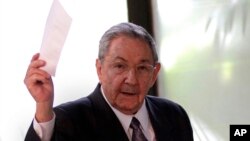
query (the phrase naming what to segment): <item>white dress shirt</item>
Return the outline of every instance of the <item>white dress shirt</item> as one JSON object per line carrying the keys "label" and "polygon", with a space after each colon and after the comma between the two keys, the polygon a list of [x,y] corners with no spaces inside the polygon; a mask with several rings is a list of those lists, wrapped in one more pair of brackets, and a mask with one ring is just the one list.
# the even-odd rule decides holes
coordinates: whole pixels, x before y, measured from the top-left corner
{"label": "white dress shirt", "polygon": [[102,94],[106,101],[112,109],[113,110],[115,114],[118,118],[122,125],[130,141],[131,141],[132,137],[132,131],[134,131],[130,128],[130,124],[131,122],[133,117],[135,117],[139,120],[142,127],[142,129],[143,133],[148,140],[149,141],[156,141],[154,131],[152,127],[152,125],[150,121],[147,109],[146,110],[145,99],[142,106],[139,110],[135,115],[127,115],[114,108],[107,100],[105,95],[101,87]]}
{"label": "white dress shirt", "polygon": [[[148,140],[149,141],[156,141],[154,131],[152,127],[151,121],[150,121],[147,109],[146,110],[145,99],[142,106],[139,110],[135,115],[128,115],[124,114],[118,110],[113,107],[107,100],[105,95],[103,92],[102,88],[101,86],[101,91],[104,98],[109,105],[111,107],[115,114],[118,118],[122,125],[130,141],[131,141],[132,135],[132,129],[129,127],[132,120],[132,117],[136,117],[140,122],[142,127],[142,130],[145,136]],[[56,117],[55,113],[53,119],[47,122],[39,123],[37,122],[35,118],[34,117],[33,125],[34,129],[42,141],[49,141],[52,136],[54,126],[55,122],[55,115]]]}
{"label": "white dress shirt", "polygon": [[55,122],[55,117],[57,116],[53,113],[54,115],[52,119],[53,120],[51,120],[47,122],[42,122],[38,123],[36,119],[34,117],[33,123],[33,127],[39,137],[40,137],[41,141],[50,141],[50,140],[52,136],[53,131]]}

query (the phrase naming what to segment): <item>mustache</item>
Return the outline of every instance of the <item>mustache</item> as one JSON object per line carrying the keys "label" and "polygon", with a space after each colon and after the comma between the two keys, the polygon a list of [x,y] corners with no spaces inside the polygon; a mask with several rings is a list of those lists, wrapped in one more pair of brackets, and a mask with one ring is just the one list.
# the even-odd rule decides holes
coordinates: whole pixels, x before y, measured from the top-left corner
{"label": "mustache", "polygon": [[139,93],[139,89],[135,87],[124,85],[126,86],[122,86],[121,91],[121,92],[126,93],[131,93],[136,94],[134,93]]}

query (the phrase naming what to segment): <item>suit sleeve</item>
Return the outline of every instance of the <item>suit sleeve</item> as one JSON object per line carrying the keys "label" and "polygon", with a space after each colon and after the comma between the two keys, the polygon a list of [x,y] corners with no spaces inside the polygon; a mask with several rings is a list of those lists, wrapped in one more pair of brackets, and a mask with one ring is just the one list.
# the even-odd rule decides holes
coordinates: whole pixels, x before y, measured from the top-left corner
{"label": "suit sleeve", "polygon": [[40,137],[39,137],[33,127],[33,122],[32,122],[29,128],[25,137],[25,141],[41,141]]}
{"label": "suit sleeve", "polygon": [[181,115],[176,117],[178,117],[179,125],[181,133],[181,136],[179,136],[180,139],[179,140],[187,141],[191,141],[195,140],[193,138],[193,132],[190,120],[188,115],[184,109],[179,105],[179,109],[181,114],[179,114]]}

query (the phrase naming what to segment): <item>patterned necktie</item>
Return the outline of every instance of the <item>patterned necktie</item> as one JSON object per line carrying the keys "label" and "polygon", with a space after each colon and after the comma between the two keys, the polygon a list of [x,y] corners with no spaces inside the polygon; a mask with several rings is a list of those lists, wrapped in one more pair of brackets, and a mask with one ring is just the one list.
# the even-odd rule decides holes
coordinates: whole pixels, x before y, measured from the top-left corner
{"label": "patterned necktie", "polygon": [[132,141],[147,141],[147,140],[142,131],[140,127],[140,122],[134,117],[133,116],[130,126],[133,130],[132,139]]}

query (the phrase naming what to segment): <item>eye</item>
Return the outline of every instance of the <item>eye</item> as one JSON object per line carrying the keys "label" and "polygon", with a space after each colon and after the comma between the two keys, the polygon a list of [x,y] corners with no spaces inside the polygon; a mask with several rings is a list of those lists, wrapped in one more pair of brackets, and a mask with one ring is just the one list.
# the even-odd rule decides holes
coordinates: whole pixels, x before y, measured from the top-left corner
{"label": "eye", "polygon": [[114,68],[120,69],[125,68],[125,65],[120,63],[116,63],[115,65],[114,63]]}
{"label": "eye", "polygon": [[137,68],[138,71],[142,73],[148,73],[152,71],[153,70],[153,66],[149,65],[147,65],[141,64],[143,65],[138,65]]}
{"label": "eye", "polygon": [[140,71],[147,71],[148,69],[148,67],[144,65],[140,65],[136,68]]}
{"label": "eye", "polygon": [[121,73],[125,71],[126,71],[127,67],[127,65],[123,63],[115,63],[111,66],[114,66],[112,67],[115,73]]}

